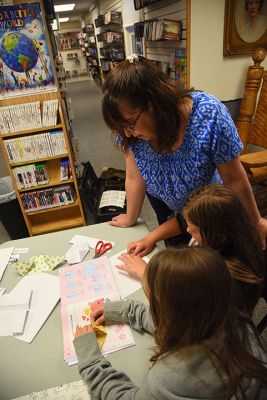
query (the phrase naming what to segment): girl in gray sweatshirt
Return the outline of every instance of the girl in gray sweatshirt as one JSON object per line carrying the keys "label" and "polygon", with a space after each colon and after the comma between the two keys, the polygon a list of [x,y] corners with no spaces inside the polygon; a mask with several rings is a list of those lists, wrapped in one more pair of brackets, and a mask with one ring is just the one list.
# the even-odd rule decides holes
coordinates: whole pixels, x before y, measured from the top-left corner
{"label": "girl in gray sweatshirt", "polygon": [[146,331],[154,335],[156,346],[151,360],[152,365],[144,377],[142,387],[137,387],[127,375],[114,369],[108,360],[102,355],[97,343],[95,334],[91,326],[77,327],[74,342],[75,351],[79,361],[79,371],[84,381],[88,383],[89,391],[94,399],[117,400],[162,400],[231,399],[262,400],[267,399],[267,358],[252,322],[246,315],[236,308],[233,298],[237,295],[228,271],[222,258],[216,252],[207,248],[188,247],[181,249],[169,249],[157,253],[147,265],[143,280],[143,286],[149,301],[149,307],[142,303],[130,300],[106,303],[92,314],[91,318],[96,324],[124,322],[139,331]]}

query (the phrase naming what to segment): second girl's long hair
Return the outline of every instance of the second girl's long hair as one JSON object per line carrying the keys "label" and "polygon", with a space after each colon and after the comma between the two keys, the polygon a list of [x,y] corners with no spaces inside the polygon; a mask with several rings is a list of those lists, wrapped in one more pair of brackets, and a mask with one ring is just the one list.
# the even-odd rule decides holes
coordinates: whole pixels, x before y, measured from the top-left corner
{"label": "second girl's long hair", "polygon": [[251,219],[244,205],[234,190],[229,187],[216,184],[200,188],[190,195],[183,209],[183,215],[199,228],[203,243],[215,250],[219,251],[226,261],[232,277],[245,283],[258,284],[262,283],[265,274],[264,269],[264,257],[258,232]]}
{"label": "second girl's long hair", "polygon": [[158,253],[151,259],[146,269],[144,277],[144,288],[148,294],[152,318],[155,325],[155,339],[157,346],[156,352],[150,359],[154,362],[169,354],[174,354],[184,348],[192,348],[197,344],[207,353],[224,384],[225,398],[229,399],[238,389],[242,391],[242,380],[244,376],[250,379],[255,378],[267,384],[267,369],[249,352],[250,346],[248,328],[249,324],[251,331],[255,329],[246,314],[242,314],[235,306],[233,299],[235,295],[235,287],[222,257],[216,252],[208,248],[200,247],[188,247],[179,249],[169,248]]}

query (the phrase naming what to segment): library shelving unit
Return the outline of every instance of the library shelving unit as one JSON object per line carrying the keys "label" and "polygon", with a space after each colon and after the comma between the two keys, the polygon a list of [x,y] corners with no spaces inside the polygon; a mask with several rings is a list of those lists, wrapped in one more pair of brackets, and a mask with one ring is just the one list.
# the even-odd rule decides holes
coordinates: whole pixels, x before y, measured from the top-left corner
{"label": "library shelving unit", "polygon": [[[65,229],[73,227],[85,225],[84,215],[80,198],[68,136],[62,110],[60,96],[58,92],[51,92],[47,93],[41,93],[1,100],[0,107],[28,104],[40,101],[42,106],[43,102],[49,100],[58,100],[59,106],[58,111],[57,123],[52,126],[45,126],[33,129],[29,129],[1,134],[0,140],[3,152],[9,171],[13,181],[19,203],[30,235],[36,235]],[[21,161],[11,161],[8,153],[7,140],[14,139],[21,139],[13,142],[15,143],[11,147],[14,155],[18,151],[20,157],[22,152],[26,153],[27,149],[21,149],[22,143],[44,133],[52,133],[63,132],[65,147],[60,150],[56,155],[43,156],[39,154],[40,158],[28,157],[29,159]],[[48,174],[48,183],[19,189],[15,176],[14,169],[19,166],[32,165],[45,162]],[[69,204],[48,206],[44,193],[48,189],[60,190],[65,187],[70,188],[72,195],[72,201],[65,201]],[[24,209],[26,204],[22,202],[23,195],[29,196],[36,192],[41,194],[38,200],[39,209],[34,211]],[[71,173],[67,180],[60,180],[60,165],[62,159],[68,159]],[[41,144],[45,147],[44,139],[42,135]],[[50,192],[45,196],[52,196]],[[25,126],[27,125],[25,120]]]}
{"label": "library shelving unit", "polygon": [[[0,6],[1,15],[8,20],[13,15],[20,15],[20,23],[8,28],[0,28],[1,49],[0,80],[0,143],[16,194],[30,236],[86,225],[76,177],[72,147],[58,84],[56,80],[56,71],[46,24],[42,1],[30,0],[23,3],[19,0],[14,0],[11,5]],[[26,29],[31,23],[31,29]],[[11,47],[13,52],[8,52]],[[40,46],[40,37],[42,41]]]}

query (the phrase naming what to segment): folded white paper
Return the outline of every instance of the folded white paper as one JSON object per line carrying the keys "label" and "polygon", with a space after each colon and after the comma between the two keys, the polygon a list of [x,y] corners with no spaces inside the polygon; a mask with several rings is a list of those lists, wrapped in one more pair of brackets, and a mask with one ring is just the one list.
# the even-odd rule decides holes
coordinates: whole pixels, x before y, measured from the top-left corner
{"label": "folded white paper", "polygon": [[69,264],[73,264],[81,262],[89,251],[90,251],[89,246],[87,242],[83,240],[84,241],[80,241],[72,245],[70,248],[66,253],[65,257],[68,263]]}
{"label": "folded white paper", "polygon": [[30,304],[32,293],[30,289],[26,288],[15,294],[7,294],[0,297],[0,336],[11,336],[17,334],[22,334],[23,332],[28,312],[30,308]]}
{"label": "folded white paper", "polygon": [[16,335],[15,337],[26,342],[30,343],[36,335],[56,305],[60,298],[59,279],[58,277],[47,273],[41,272],[42,273],[37,273],[26,276],[20,281],[10,293],[14,295],[19,295],[22,290],[29,288],[33,291],[30,306],[24,330],[22,335]]}
{"label": "folded white paper", "polygon": [[[139,279],[130,275],[127,272],[119,270],[114,266],[118,265],[122,265],[123,263],[122,261],[117,258],[123,253],[127,253],[127,249],[124,250],[111,257],[109,257],[109,261],[112,268],[112,272],[118,288],[121,298],[124,298],[128,296],[136,291],[142,287],[141,283]],[[148,263],[149,259],[148,257],[143,257],[143,260]]]}
{"label": "folded white paper", "polygon": [[1,280],[8,263],[10,259],[12,253],[14,249],[14,247],[8,247],[10,248],[6,248],[0,249],[0,280]]}

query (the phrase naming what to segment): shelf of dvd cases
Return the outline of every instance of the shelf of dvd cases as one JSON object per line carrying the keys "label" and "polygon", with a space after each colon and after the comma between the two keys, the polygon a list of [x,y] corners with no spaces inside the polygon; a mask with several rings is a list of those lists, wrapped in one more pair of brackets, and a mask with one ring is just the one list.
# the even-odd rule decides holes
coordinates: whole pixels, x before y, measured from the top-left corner
{"label": "shelf of dvd cases", "polygon": [[[12,178],[19,203],[30,235],[34,235],[85,225],[84,215],[80,198],[69,139],[60,100],[59,92],[49,92],[11,98],[0,101],[0,142],[9,171]],[[67,160],[70,172],[62,178],[62,160]],[[39,179],[39,166],[45,167],[46,175]],[[72,194],[71,199],[67,197],[70,190]],[[64,189],[62,193],[61,189],[62,185]]]}

